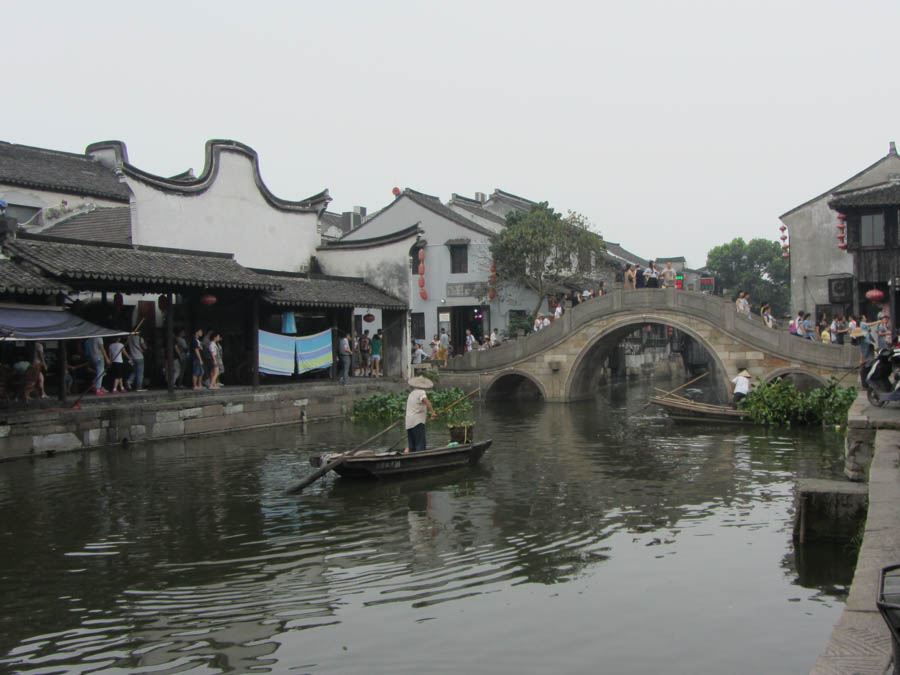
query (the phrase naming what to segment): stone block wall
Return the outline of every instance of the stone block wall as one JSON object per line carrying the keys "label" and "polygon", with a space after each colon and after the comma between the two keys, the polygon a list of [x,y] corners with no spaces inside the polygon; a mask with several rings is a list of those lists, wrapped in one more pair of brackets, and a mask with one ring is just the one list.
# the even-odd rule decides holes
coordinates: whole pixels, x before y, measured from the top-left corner
{"label": "stone block wall", "polygon": [[227,392],[181,392],[170,398],[166,393],[112,397],[83,401],[80,409],[38,409],[30,411],[7,411],[0,424],[0,461],[102,447],[110,445],[148,441],[318,420],[344,416],[355,401],[380,391],[407,390],[404,383],[379,381],[345,386],[323,383],[271,386],[255,390],[243,387],[228,388]]}

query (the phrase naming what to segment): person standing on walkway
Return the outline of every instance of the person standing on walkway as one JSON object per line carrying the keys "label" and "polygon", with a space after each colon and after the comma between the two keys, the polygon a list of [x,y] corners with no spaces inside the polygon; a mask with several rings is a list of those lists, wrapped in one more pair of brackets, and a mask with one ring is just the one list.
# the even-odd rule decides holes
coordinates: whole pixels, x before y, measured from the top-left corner
{"label": "person standing on walkway", "polygon": [[631,264],[626,264],[624,276],[624,290],[628,291],[635,289],[635,273],[633,268]]}
{"label": "person standing on walkway", "polygon": [[88,339],[89,355],[95,372],[95,376],[92,387],[96,395],[101,396],[107,394],[107,390],[103,388],[102,384],[103,378],[106,372],[106,368],[110,361],[109,357],[104,346],[103,339],[98,336]]}
{"label": "person standing on walkway", "polygon": [[423,376],[416,376],[408,380],[408,384],[414,389],[409,395],[406,404],[405,426],[407,431],[408,447],[405,452],[418,452],[426,449],[426,434],[425,430],[426,412],[430,413],[430,420],[438,419],[425,390],[433,388],[433,381]]}
{"label": "person standing on walkway", "polygon": [[381,361],[383,345],[383,335],[381,329],[378,329],[371,342],[372,350],[371,355],[373,376],[377,378],[382,376],[381,367]]}
{"label": "person standing on walkway", "polygon": [[352,352],[351,345],[351,341],[352,337],[350,333],[346,333],[341,339],[339,343],[339,355],[341,367],[341,380],[343,385],[347,385],[349,381],[349,373],[350,369]]}
{"label": "person standing on walkway", "polygon": [[127,339],[127,348],[133,367],[132,371],[126,382],[126,388],[130,390],[145,391],[143,384],[144,382],[144,369],[145,365],[144,356],[146,345],[140,333],[136,332],[129,335]]}
{"label": "person standing on walkway", "polygon": [[644,277],[647,288],[659,288],[659,272],[653,260],[648,261],[648,266],[644,271]]}
{"label": "person standing on walkway", "polygon": [[192,365],[192,389],[197,390],[201,389],[204,372],[204,363],[202,342],[203,332],[202,328],[196,328],[192,342]]}
{"label": "person standing on walkway", "polygon": [[447,367],[448,363],[449,341],[449,336],[447,333],[445,328],[441,328],[439,340],[439,359],[443,361],[444,367]]}
{"label": "person standing on walkway", "polygon": [[113,380],[113,386],[112,393],[125,393],[125,389],[123,380],[125,372],[124,358],[128,358],[131,363],[131,358],[125,350],[125,346],[121,340],[121,336],[116,336],[109,347],[109,357],[111,364],[111,369]]}
{"label": "person standing on walkway", "polygon": [[359,345],[360,365],[361,375],[365,377],[371,377],[372,373],[371,362],[371,355],[372,347],[368,328],[363,333],[359,340]]}
{"label": "person standing on walkway", "polygon": [[672,262],[667,262],[665,268],[662,273],[663,280],[663,284],[665,288],[675,288],[676,273],[672,266]]}

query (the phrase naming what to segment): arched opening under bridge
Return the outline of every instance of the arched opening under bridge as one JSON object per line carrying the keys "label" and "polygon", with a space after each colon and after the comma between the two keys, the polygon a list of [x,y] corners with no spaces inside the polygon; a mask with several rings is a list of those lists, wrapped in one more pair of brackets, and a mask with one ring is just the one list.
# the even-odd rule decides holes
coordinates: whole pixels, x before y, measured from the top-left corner
{"label": "arched opening under bridge", "polygon": [[510,372],[499,375],[486,388],[485,400],[499,400],[534,401],[545,400],[546,397],[539,383],[531,377],[521,372]]}
{"label": "arched opening under bridge", "polygon": [[729,396],[725,367],[712,345],[689,326],[668,319],[647,316],[638,321],[627,319],[608,328],[588,342],[581,351],[570,373],[566,387],[566,400],[578,400],[593,397],[600,388],[611,381],[635,377],[686,378],[709,372],[703,386],[713,386],[717,400],[724,402]]}

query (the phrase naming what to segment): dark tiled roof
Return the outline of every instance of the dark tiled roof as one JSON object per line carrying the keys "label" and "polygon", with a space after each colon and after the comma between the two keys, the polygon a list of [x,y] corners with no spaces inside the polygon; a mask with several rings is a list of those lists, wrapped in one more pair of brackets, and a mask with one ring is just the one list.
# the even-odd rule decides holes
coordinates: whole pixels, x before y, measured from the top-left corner
{"label": "dark tiled roof", "polygon": [[51,190],[81,196],[93,196],[128,203],[130,192],[113,171],[86,156],[34,147],[0,142],[0,182],[22,186]]}
{"label": "dark tiled roof", "polygon": [[506,220],[502,217],[495,214],[483,208],[482,203],[453,193],[450,203],[478,216],[491,221],[502,225],[506,225]]}
{"label": "dark tiled roof", "polygon": [[516,204],[527,211],[538,203],[526,198],[495,188],[494,192],[490,196],[491,199],[499,199],[507,202]]}
{"label": "dark tiled roof", "polygon": [[138,247],[110,244],[76,244],[60,239],[24,234],[4,243],[4,252],[12,258],[26,261],[50,276],[81,288],[97,283],[102,286],[114,282],[151,290],[190,288],[257,290],[275,290],[279,285],[236,263],[231,255],[149,247]]}
{"label": "dark tiled roof", "polygon": [[418,222],[406,228],[387,234],[365,239],[342,239],[327,242],[317,248],[338,249],[369,248],[379,246],[383,246],[416,236],[422,233]]}
{"label": "dark tiled roof", "polygon": [[6,294],[53,295],[60,293],[69,293],[73,290],[66,285],[59,282],[45,278],[28,270],[23,266],[7,259],[0,259],[0,293]]}
{"label": "dark tiled roof", "polygon": [[493,236],[494,232],[478,224],[458,213],[441,203],[437,197],[406,188],[401,195],[406,196],[416,203],[437,214],[462,226],[487,236]]}
{"label": "dark tiled roof", "polygon": [[254,270],[268,280],[283,286],[281,290],[271,291],[265,295],[265,301],[271,304],[288,307],[312,306],[331,307],[359,307],[402,310],[407,309],[406,303],[366,283],[360,278],[319,275],[295,274],[264,270]]}
{"label": "dark tiled roof", "polygon": [[871,207],[900,205],[900,181],[894,180],[866,187],[834,193],[833,198],[829,201],[829,205],[833,210],[847,207]]}
{"label": "dark tiled roof", "polygon": [[78,240],[124,244],[132,244],[131,217],[130,207],[98,208],[90,212],[79,214],[59,222],[48,228],[41,231],[42,235]]}
{"label": "dark tiled roof", "polygon": [[632,264],[639,264],[643,265],[647,263],[648,258],[643,258],[624,249],[620,244],[608,242],[606,242],[606,248],[607,254],[625,261],[626,262]]}
{"label": "dark tiled roof", "polygon": [[318,215],[322,231],[329,229],[331,227],[336,227],[344,234],[350,231],[349,224],[345,225],[342,214],[338,214],[326,211],[325,211]]}
{"label": "dark tiled roof", "polygon": [[683,263],[687,260],[682,255],[678,257],[662,258],[656,258],[655,262],[660,263],[672,262],[675,263],[679,262]]}

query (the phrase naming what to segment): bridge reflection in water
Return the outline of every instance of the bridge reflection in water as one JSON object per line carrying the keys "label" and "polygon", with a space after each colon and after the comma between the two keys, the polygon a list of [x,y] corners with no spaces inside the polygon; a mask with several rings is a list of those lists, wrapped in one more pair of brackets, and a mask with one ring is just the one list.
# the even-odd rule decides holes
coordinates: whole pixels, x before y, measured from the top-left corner
{"label": "bridge reflection in water", "polygon": [[[637,412],[649,391],[635,386],[609,388],[598,398],[562,407],[536,403],[486,404],[476,411],[478,434],[495,440],[479,468],[415,480],[364,484],[325,479],[295,498],[283,495],[312,454],[358,443],[373,431],[341,421],[254,432],[0,465],[0,587],[6,608],[0,620],[0,667],[15,670],[219,671],[300,672],[591,672],[642,673],[674,669],[683,672],[807,672],[841,610],[841,597],[852,566],[840,548],[817,553],[822,572],[795,570],[790,527],[791,489],[797,476],[835,477],[842,470],[840,438],[819,430],[767,434],[762,430],[673,428],[651,410]],[[428,431],[432,442],[440,441],[440,426]]]}

